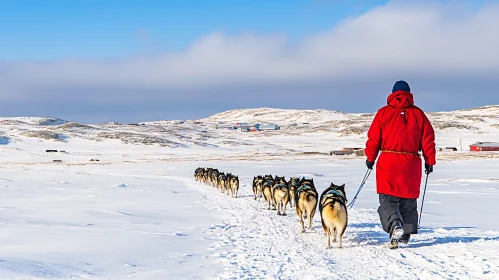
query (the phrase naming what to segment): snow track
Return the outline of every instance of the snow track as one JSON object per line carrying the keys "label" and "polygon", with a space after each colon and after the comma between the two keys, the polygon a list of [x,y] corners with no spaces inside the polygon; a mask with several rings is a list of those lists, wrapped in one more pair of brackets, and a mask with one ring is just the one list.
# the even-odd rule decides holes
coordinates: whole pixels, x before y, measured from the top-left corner
{"label": "snow track", "polygon": [[254,201],[250,185],[243,184],[240,191],[242,197],[233,199],[219,192],[216,188],[197,183],[193,179],[187,183],[205,193],[200,202],[206,207],[217,210],[223,217],[223,223],[213,225],[206,230],[205,234],[219,240],[212,249],[213,253],[225,267],[218,277],[222,279],[376,279],[384,278],[393,279],[497,279],[499,275],[499,233],[491,231],[485,232],[469,228],[422,228],[419,235],[414,235],[409,246],[395,250],[387,249],[388,239],[380,227],[376,211],[372,209],[354,209],[349,211],[349,224],[344,239],[344,249],[338,249],[336,242],[330,250],[325,249],[325,238],[320,221],[319,212],[314,216],[313,229],[301,234],[295,210],[288,208],[288,216],[278,216],[274,210],[266,210],[262,202]]}

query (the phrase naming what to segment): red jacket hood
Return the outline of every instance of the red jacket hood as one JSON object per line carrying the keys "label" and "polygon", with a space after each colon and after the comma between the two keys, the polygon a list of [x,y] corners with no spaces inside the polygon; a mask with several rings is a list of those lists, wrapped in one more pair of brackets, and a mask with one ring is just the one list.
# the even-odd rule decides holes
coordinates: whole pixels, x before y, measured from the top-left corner
{"label": "red jacket hood", "polygon": [[387,104],[395,108],[400,109],[405,108],[414,104],[413,94],[405,91],[399,90],[389,95],[387,99]]}

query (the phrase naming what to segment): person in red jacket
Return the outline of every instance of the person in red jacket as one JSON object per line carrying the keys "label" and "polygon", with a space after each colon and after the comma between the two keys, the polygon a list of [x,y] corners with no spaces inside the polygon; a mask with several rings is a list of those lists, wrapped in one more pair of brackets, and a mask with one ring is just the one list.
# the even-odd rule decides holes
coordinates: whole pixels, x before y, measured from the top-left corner
{"label": "person in red jacket", "polygon": [[399,243],[408,243],[411,234],[417,234],[418,224],[417,199],[419,197],[422,174],[421,152],[425,162],[425,174],[433,173],[433,167],[436,163],[435,137],[433,127],[424,112],[414,105],[413,95],[407,82],[403,81],[397,81],[394,86],[392,92],[388,97],[386,106],[379,109],[368,132],[365,153],[367,157],[366,166],[372,170],[377,158],[376,169],[376,186],[380,204],[378,212],[383,229],[390,234],[390,248],[397,248]]}

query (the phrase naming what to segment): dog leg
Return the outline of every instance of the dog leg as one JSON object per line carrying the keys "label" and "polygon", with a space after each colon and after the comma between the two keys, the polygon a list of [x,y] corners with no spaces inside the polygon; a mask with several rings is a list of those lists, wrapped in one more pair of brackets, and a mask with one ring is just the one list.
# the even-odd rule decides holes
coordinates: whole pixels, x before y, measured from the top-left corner
{"label": "dog leg", "polygon": [[337,235],[337,231],[336,226],[333,230],[332,235],[332,241],[333,243],[337,242],[337,237],[336,239]]}
{"label": "dog leg", "polygon": [[296,209],[297,215],[298,215],[300,224],[302,228],[302,233],[306,232],[305,231],[305,229],[303,219],[303,214],[300,209],[300,208],[297,207]]}
{"label": "dog leg", "polygon": [[339,236],[339,248],[343,248],[342,245],[342,238],[346,229],[346,224],[345,227],[341,229],[338,230]]}
{"label": "dog leg", "polygon": [[330,249],[331,248],[330,241],[330,237],[331,233],[329,229],[328,230],[326,233],[326,249]]}

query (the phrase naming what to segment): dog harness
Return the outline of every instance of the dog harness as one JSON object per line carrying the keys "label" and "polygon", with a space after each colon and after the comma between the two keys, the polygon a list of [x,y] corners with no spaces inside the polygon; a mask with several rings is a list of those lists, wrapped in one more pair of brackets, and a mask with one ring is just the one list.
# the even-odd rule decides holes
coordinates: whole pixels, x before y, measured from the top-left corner
{"label": "dog harness", "polygon": [[326,193],[326,196],[335,194],[339,196],[343,197],[343,194],[337,190],[335,189],[331,190]]}
{"label": "dog harness", "polygon": [[296,190],[297,196],[299,196],[301,192],[305,191],[306,190],[312,189],[312,187],[310,185],[306,184],[302,185],[299,189],[298,187],[298,190]]}
{"label": "dog harness", "polygon": [[266,186],[269,186],[275,182],[271,180],[272,181],[268,181],[263,184],[264,188]]}
{"label": "dog harness", "polygon": [[287,185],[281,183],[281,184],[276,185],[272,187],[272,193],[275,189],[279,188],[284,187],[288,188]]}
{"label": "dog harness", "polygon": [[343,203],[347,202],[346,201],[346,197],[344,197],[342,193],[335,189],[329,191],[323,196],[327,199],[325,200],[330,199],[337,200]]}

